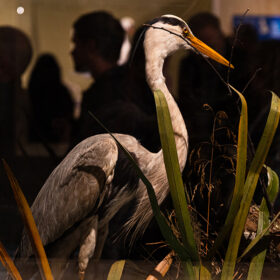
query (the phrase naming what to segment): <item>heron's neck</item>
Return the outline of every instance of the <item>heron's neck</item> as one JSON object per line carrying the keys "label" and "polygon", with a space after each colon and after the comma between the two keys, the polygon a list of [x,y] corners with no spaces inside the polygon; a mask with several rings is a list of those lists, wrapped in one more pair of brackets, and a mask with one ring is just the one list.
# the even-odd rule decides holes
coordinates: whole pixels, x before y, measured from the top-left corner
{"label": "heron's neck", "polygon": [[164,61],[164,57],[157,59],[153,56],[149,57],[146,57],[146,71],[147,81],[152,91],[159,90],[163,92],[167,102],[171,118],[175,139],[179,162],[181,169],[184,168],[187,155],[188,143],[188,136],[187,131],[184,120],[176,102],[166,86],[165,79],[162,72]]}

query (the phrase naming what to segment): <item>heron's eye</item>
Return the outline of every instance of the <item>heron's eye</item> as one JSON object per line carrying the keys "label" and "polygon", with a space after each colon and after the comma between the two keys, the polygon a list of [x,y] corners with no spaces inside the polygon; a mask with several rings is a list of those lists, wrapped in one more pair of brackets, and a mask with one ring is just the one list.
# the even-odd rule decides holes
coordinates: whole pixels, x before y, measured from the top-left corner
{"label": "heron's eye", "polygon": [[183,36],[186,37],[190,37],[190,32],[188,28],[186,27],[184,27],[183,32]]}

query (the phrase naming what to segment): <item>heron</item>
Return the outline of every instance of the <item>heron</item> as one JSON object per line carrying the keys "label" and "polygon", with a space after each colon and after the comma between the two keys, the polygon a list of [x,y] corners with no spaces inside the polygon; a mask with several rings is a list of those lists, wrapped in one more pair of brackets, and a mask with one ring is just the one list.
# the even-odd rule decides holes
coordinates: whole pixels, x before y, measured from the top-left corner
{"label": "heron", "polygon": [[[108,226],[114,215],[132,200],[137,200],[134,209],[128,215],[128,219],[122,226],[123,231],[132,231],[131,237],[133,241],[146,230],[153,216],[148,195],[144,183],[136,178],[132,168],[124,154],[110,134],[99,134],[85,139],[72,149],[50,175],[36,197],[31,208],[35,220],[44,246],[55,244],[63,244],[55,247],[55,251],[59,251],[59,246],[63,247],[63,254],[71,253],[78,248],[78,263],[80,279],[83,279],[90,258],[100,256],[102,248],[108,234]],[[192,50],[211,58],[224,65],[231,66],[228,61],[193,35],[186,22],[182,19],[173,15],[164,15],[151,21],[146,27],[144,41],[144,45],[146,64],[146,79],[152,91],[160,90],[164,93],[170,113],[178,156],[179,164],[182,172],[186,162],[188,149],[188,135],[185,123],[176,102],[166,86],[162,71],[165,58],[179,49]],[[162,150],[152,153],[140,144],[138,140],[130,135],[114,134],[118,141],[128,150],[153,186],[159,205],[163,202],[169,192],[169,186],[164,163]],[[32,248],[26,232],[24,231],[17,255],[22,258],[29,258],[32,254]]]}

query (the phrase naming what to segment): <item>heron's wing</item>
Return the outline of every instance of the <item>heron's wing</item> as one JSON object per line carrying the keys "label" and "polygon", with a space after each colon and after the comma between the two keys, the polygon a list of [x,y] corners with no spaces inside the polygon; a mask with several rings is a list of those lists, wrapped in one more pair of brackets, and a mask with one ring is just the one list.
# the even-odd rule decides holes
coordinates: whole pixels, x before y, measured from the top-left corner
{"label": "heron's wing", "polygon": [[[118,150],[115,142],[110,136],[101,135],[89,138],[77,145],[56,168],[49,177],[36,198],[31,208],[35,220],[44,246],[54,241],[58,238],[68,229],[80,221],[96,208],[96,204],[102,195],[104,187],[112,181],[114,174],[114,169],[118,156]],[[20,256],[28,256],[32,254],[30,244],[24,232],[20,248]]]}

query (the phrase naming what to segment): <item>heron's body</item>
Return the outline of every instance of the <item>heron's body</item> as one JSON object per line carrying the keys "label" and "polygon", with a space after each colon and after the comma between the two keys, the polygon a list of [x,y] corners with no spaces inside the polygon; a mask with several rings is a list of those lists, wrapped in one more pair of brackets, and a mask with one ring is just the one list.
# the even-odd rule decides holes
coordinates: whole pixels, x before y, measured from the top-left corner
{"label": "heron's body", "polygon": [[[97,249],[101,250],[106,234],[102,237],[100,233],[105,232],[109,222],[122,206],[135,199],[136,203],[126,222],[119,227],[126,231],[133,230],[132,238],[134,239],[146,229],[153,215],[145,187],[142,181],[135,177],[132,170],[111,136],[106,134],[90,137],[78,144],[66,157],[51,174],[39,193],[32,206],[32,211],[44,245],[52,243],[64,238],[68,243],[62,248],[70,253],[72,249],[79,247],[79,265],[80,273],[84,273],[89,259]],[[187,156],[188,138],[186,127],[182,116],[177,105],[165,84],[165,79],[162,73],[164,59],[179,48],[192,49],[191,42],[194,37],[185,22],[181,19],[170,14],[156,19],[151,22],[151,27],[146,30],[144,45],[146,60],[146,73],[147,81],[152,91],[161,90],[164,94],[168,104],[174,133],[180,168],[184,168]],[[154,188],[159,204],[163,202],[169,192],[169,188],[161,149],[158,153],[152,153],[146,149],[133,137],[128,135],[116,134],[115,136],[124,147],[132,154],[139,166]],[[20,256],[27,257],[33,253],[25,232],[20,245]],[[186,39],[182,39],[184,35]]]}
{"label": "heron's body", "polygon": [[[123,159],[118,159],[119,153],[119,149],[113,138],[107,134],[102,134],[87,138],[76,146],[54,170],[45,183],[35,200],[31,208],[35,220],[44,246],[53,242],[63,235],[65,231],[89,216],[98,215],[103,216],[99,222],[100,225],[107,224],[116,212],[131,199],[136,198],[139,202],[143,199],[145,192],[145,187],[142,182],[136,179],[133,181],[138,185],[130,186],[129,178],[123,178],[128,175],[128,170],[122,170],[124,174],[115,174],[115,169],[121,169],[120,164]],[[162,158],[162,152],[156,153],[151,153],[146,149],[132,136],[120,134],[114,135],[126,149],[132,154],[144,173],[154,186],[156,191],[158,187],[160,192],[165,191],[164,197],[168,194],[168,186]],[[22,241],[21,257],[29,257],[32,253],[32,247],[25,245],[29,244],[27,235],[25,234]],[[141,213],[134,212],[134,220],[143,218]],[[148,203],[147,198],[141,203]],[[162,184],[167,187],[161,189]],[[152,214],[150,211],[149,220]],[[122,184],[118,183],[122,180]]]}

